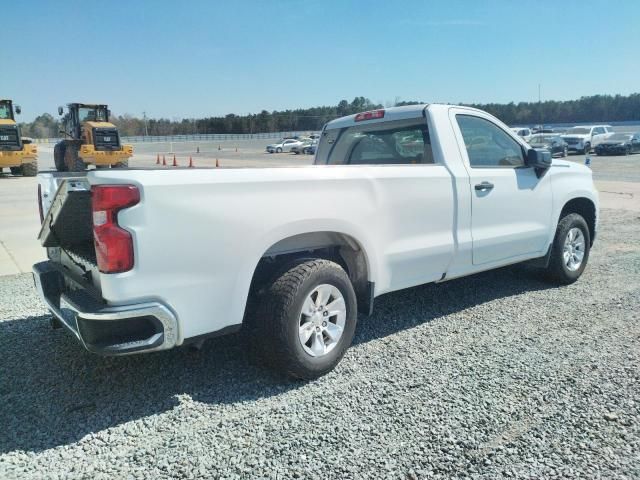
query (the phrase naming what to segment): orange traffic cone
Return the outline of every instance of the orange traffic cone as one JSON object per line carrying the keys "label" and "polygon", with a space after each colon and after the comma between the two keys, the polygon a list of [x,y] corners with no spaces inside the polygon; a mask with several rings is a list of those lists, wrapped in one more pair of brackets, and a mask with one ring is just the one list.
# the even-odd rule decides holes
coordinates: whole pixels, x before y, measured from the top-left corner
{"label": "orange traffic cone", "polygon": [[173,157],[173,161],[172,166],[176,167],[177,166],[178,166],[176,159],[176,155],[174,153]]}
{"label": "orange traffic cone", "polygon": [[165,155],[163,155],[162,164],[164,166],[168,165],[166,164],[166,160]]}
{"label": "orange traffic cone", "polygon": [[160,157],[158,153],[157,156],[156,165],[159,165],[160,163]]}
{"label": "orange traffic cone", "polygon": [[191,155],[189,158],[189,163],[188,167],[191,168],[193,168],[194,167]]}

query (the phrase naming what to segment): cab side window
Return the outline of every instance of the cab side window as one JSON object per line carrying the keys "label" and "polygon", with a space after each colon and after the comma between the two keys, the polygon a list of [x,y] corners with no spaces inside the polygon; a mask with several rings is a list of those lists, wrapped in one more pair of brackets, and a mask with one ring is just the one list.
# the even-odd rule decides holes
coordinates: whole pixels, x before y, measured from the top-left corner
{"label": "cab side window", "polygon": [[434,160],[428,128],[424,121],[408,120],[391,122],[359,125],[344,129],[339,135],[329,154],[328,164],[349,164],[388,165],[433,164]]}
{"label": "cab side window", "polygon": [[469,115],[456,115],[456,119],[460,128],[465,144],[471,168],[513,168],[526,166],[523,151],[520,144],[499,127],[486,119]]}

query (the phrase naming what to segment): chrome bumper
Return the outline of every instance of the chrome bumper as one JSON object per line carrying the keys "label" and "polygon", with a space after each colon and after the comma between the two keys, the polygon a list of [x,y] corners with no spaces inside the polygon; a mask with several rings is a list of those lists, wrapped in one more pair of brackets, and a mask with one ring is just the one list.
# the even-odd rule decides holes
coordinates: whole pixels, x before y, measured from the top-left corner
{"label": "chrome bumper", "polygon": [[78,285],[78,289],[68,289],[63,273],[51,261],[39,262],[33,266],[33,275],[36,288],[52,313],[68,330],[72,332],[86,349],[92,352],[104,355],[122,355],[162,350],[174,347],[177,340],[177,320],[171,311],[162,304],[155,302],[118,306],[108,306],[92,297]]}

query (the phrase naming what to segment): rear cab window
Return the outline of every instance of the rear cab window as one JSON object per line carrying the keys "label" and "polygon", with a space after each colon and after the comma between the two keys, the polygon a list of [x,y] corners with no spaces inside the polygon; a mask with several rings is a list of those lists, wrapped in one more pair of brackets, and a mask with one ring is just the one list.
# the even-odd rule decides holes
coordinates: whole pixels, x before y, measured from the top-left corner
{"label": "rear cab window", "polygon": [[434,162],[428,129],[425,120],[410,119],[357,125],[340,129],[330,129],[323,132],[315,164],[326,164],[337,165],[341,164],[352,165],[362,164],[371,165],[392,165],[433,164]]}

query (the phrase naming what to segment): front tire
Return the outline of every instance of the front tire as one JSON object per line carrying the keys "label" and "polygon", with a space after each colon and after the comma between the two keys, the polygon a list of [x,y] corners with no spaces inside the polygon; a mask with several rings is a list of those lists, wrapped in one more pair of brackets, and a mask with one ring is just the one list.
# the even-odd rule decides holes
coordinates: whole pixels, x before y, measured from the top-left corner
{"label": "front tire", "polygon": [[314,379],[326,374],[337,365],[352,342],[357,321],[357,306],[355,292],[347,274],[340,265],[325,259],[312,259],[296,264],[280,275],[262,296],[253,326],[257,331],[252,341],[261,343],[257,349],[272,368],[297,379]]}
{"label": "front tire", "polygon": [[554,283],[565,285],[573,283],[581,276],[588,262],[591,242],[589,228],[583,217],[576,213],[571,213],[562,218],[558,224],[552,247],[548,266],[546,270],[546,276],[548,280]]}
{"label": "front tire", "polygon": [[283,150],[281,150],[283,149],[278,147],[276,150],[276,153],[282,153]]}
{"label": "front tire", "polygon": [[591,150],[591,146],[590,144],[586,144],[582,152],[582,154],[589,154]]}

